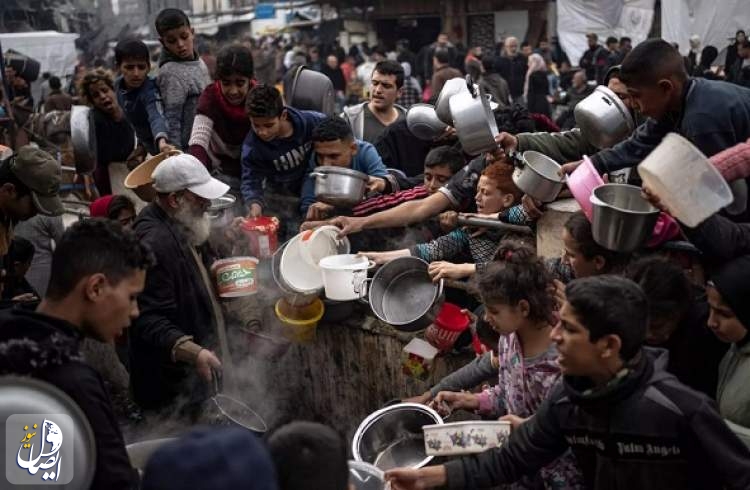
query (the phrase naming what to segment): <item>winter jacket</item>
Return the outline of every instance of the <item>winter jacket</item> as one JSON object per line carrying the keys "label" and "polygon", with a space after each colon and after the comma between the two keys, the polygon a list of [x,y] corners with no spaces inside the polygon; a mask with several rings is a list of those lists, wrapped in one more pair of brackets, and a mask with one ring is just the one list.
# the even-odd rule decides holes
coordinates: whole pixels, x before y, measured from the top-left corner
{"label": "winter jacket", "polygon": [[460,71],[448,65],[445,65],[433,71],[430,84],[433,94],[439,94],[445,84],[448,80],[462,76]]}
{"label": "winter jacket", "polygon": [[[395,179],[391,177],[373,145],[364,141],[357,141],[357,152],[352,158],[349,168],[364,173],[369,176],[384,178],[388,182],[395,183]],[[314,171],[317,165],[315,152],[313,150],[308,165],[308,173],[303,184],[301,198],[300,210],[303,216],[305,216],[310,205],[316,202],[314,189],[315,185],[315,177],[309,174]],[[389,187],[393,190],[393,184]]]}
{"label": "winter jacket", "polygon": [[115,91],[118,103],[124,111],[127,118],[134,129],[139,142],[143,145],[150,154],[155,155],[159,153],[157,140],[161,138],[167,138],[167,126],[160,93],[155,79],[149,76],[139,88],[131,89],[127,88],[121,75],[115,82]]}
{"label": "winter jacket", "polygon": [[164,105],[164,112],[168,129],[169,142],[187,151],[199,97],[204,89],[212,82],[206,64],[196,55],[193,60],[180,60],[170,54],[167,50],[163,48],[158,70],[157,85],[160,91]]}
{"label": "winter jacket", "polygon": [[493,65],[494,71],[500,74],[507,82],[509,86],[511,97],[515,100],[523,95],[528,60],[525,56],[519,53],[511,59],[505,56],[496,57]]}
{"label": "winter jacket", "polygon": [[744,427],[750,427],[750,386],[747,381],[750,377],[750,341],[738,344],[732,344],[721,362],[719,369],[719,383],[717,393],[717,399],[720,413],[729,420]]}
{"label": "winter jacket", "polygon": [[104,490],[135,489],[139,486],[137,474],[130,464],[125,448],[125,444],[102,378],[98,372],[84,361],[80,349],[83,338],[80,329],[63,320],[42,314],[20,309],[6,310],[0,317],[0,375],[10,374],[33,377],[49,383],[65,392],[82,410],[89,422],[94,434],[96,450],[96,468],[91,489]]}
{"label": "winter jacket", "polygon": [[642,354],[624,371],[605,386],[595,390],[588,379],[567,377],[553,389],[534,416],[511,433],[509,441],[501,448],[445,463],[448,488],[481,488],[517,480],[524,474],[533,473],[572,447],[587,488],[598,490],[622,490],[634,488],[641,490],[693,490],[724,489],[737,490],[750,488],[750,451],[730,430],[707,397],[684,386],[664,370],[665,354],[663,350],[643,349]]}
{"label": "winter jacket", "polygon": [[736,223],[725,217],[718,214],[714,214],[696,227],[692,228],[683,225],[682,230],[693,245],[702,252],[704,261],[709,265],[715,266],[720,265],[740,256],[750,254],[750,223]]}
{"label": "winter jacket", "polygon": [[[354,137],[359,140],[366,140],[364,133],[365,121],[365,108],[369,102],[366,101],[353,106],[345,107],[340,116],[348,122],[352,130]],[[405,118],[407,110],[403,107],[395,103],[394,106],[399,113],[399,119]]]}
{"label": "winter jacket", "polygon": [[494,101],[498,103],[500,107],[510,107],[510,93],[507,81],[498,73],[484,73],[480,79],[479,84],[482,89],[487,93],[491,94]]}
{"label": "winter jacket", "polygon": [[293,135],[287,138],[279,138],[269,142],[261,140],[252,130],[248,133],[243,143],[241,160],[242,172],[241,192],[246,205],[257,203],[264,207],[263,190],[264,182],[269,185],[287,187],[293,193],[298,195],[305,175],[312,147],[312,131],[327,115],[315,111],[297,110],[290,107],[284,107],[293,126]]}
{"label": "winter jacket", "polygon": [[596,45],[595,47],[587,49],[583,54],[579,61],[579,67],[586,71],[587,80],[596,80],[598,84],[603,84],[604,76],[608,67],[608,59],[609,53],[602,45]]}
{"label": "winter jacket", "polygon": [[531,150],[537,151],[551,158],[561,164],[579,160],[585,155],[593,155],[599,150],[589,143],[583,136],[579,128],[574,129],[558,133],[522,133],[517,135],[518,144],[516,149],[520,152]]}
{"label": "winter jacket", "polygon": [[747,141],[736,145],[712,156],[710,160],[728,183],[738,179],[744,179],[750,176],[750,138]]}
{"label": "winter jacket", "polygon": [[204,382],[198,380],[193,366],[173,360],[172,351],[177,340],[185,336],[192,336],[195,343],[206,348],[214,348],[216,330],[210,297],[211,291],[207,290],[186,239],[176,223],[156,204],[152,203],[141,211],[134,226],[137,237],[151,248],[158,263],[148,271],[144,292],[139,296],[140,315],[130,329],[130,353],[131,387],[136,402],[144,408],[160,408],[172,403],[179,394],[188,395],[192,402],[202,401],[206,396]]}
{"label": "winter jacket", "polygon": [[418,138],[410,132],[405,118],[401,118],[389,126],[388,126],[374,144],[386,167],[401,170],[410,178],[424,173],[424,161],[426,156],[435,144]]}

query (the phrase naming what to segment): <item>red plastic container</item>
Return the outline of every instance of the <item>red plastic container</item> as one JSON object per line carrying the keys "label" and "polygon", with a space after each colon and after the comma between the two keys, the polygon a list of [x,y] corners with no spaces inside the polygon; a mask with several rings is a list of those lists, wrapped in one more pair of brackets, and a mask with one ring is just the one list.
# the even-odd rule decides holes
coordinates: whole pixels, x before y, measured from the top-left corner
{"label": "red plastic container", "polygon": [[243,223],[242,228],[248,240],[250,252],[254,257],[263,258],[270,258],[276,250],[278,246],[277,234],[279,227],[279,220],[275,217],[268,217],[263,216],[255,218],[247,219]]}
{"label": "red plastic container", "polygon": [[469,327],[470,320],[469,316],[461,312],[461,308],[454,304],[450,303],[444,303],[434,323],[429,326],[425,332],[425,339],[432,345],[443,352],[449,351],[463,331]]}

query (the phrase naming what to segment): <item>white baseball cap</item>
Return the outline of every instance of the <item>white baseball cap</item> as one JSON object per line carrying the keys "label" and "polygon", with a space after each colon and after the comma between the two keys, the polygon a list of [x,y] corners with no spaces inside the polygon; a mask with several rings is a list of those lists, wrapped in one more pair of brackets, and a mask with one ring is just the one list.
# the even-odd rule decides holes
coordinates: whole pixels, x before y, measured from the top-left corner
{"label": "white baseball cap", "polygon": [[195,157],[187,153],[184,153],[167,158],[157,166],[152,175],[153,187],[158,193],[167,193],[187,190],[205,199],[217,199],[228,192],[229,186],[212,177],[204,165]]}

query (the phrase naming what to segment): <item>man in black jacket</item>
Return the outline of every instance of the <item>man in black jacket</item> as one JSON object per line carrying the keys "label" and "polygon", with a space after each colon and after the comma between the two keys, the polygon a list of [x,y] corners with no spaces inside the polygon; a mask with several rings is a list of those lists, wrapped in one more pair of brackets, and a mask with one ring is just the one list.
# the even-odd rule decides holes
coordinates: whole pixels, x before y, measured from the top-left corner
{"label": "man in black jacket", "polygon": [[507,82],[510,90],[510,94],[514,102],[520,102],[520,99],[523,95],[524,85],[528,62],[526,57],[518,51],[519,44],[517,38],[511,36],[505,39],[503,46],[503,51],[502,56],[495,58],[496,70]]}
{"label": "man in black jacket", "polygon": [[750,489],[750,451],[730,430],[707,397],[684,386],[664,370],[664,351],[642,348],[648,321],[647,299],[641,288],[626,278],[604,275],[575,280],[566,287],[566,300],[560,312],[560,321],[550,335],[557,345],[563,381],[555,387],[534,416],[512,432],[509,441],[501,448],[451,461],[444,465],[414,470],[403,468],[386,473],[395,490],[425,488],[446,485],[450,488],[485,488],[514,481],[541,468],[572,448],[588,489],[603,490],[626,487],[642,490]]}
{"label": "man in black jacket", "polygon": [[579,61],[579,68],[586,70],[586,76],[588,80],[596,80],[599,85],[603,83],[605,73],[609,66],[608,61],[609,51],[599,44],[597,34],[593,33],[586,34],[589,48],[583,54]]}
{"label": "man in black jacket", "polygon": [[210,349],[217,343],[216,327],[221,311],[214,297],[198,247],[208,240],[210,225],[206,212],[211,200],[220,197],[229,190],[228,186],[211,177],[201,162],[187,153],[165,159],[153,173],[153,185],[158,194],[157,198],[140,213],[134,227],[137,236],[153,250],[158,264],[148,274],[144,291],[140,298],[141,314],[131,330],[130,347],[131,386],[135,401],[145,409],[153,410],[182,408],[181,415],[196,416],[202,402],[208,398],[213,369],[219,369],[222,363]]}
{"label": "man in black jacket", "polygon": [[102,342],[113,342],[138,314],[137,296],[143,290],[146,270],[153,262],[153,257],[146,247],[139,243],[132,232],[123,230],[120,225],[106,220],[92,219],[73,225],[58,243],[52,259],[50,281],[46,296],[35,312],[18,308],[3,313],[0,319],[0,374],[14,374],[34,377],[55,385],[72,398],[85,414],[94,432],[96,451],[96,468],[91,489],[121,490],[137,488],[137,475],[130,465],[123,438],[100,374],[83,359],[80,347],[85,335]]}

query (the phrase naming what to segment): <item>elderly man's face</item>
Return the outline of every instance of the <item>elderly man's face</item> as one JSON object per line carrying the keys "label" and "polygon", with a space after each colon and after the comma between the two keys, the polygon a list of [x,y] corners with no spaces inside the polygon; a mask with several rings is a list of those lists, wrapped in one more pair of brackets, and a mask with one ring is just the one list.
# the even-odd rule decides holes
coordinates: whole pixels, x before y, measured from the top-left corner
{"label": "elderly man's face", "polygon": [[326,61],[328,66],[332,69],[336,69],[338,65],[338,61],[337,57],[333,55],[329,55]]}
{"label": "elderly man's face", "polygon": [[170,198],[174,211],[173,218],[181,225],[189,240],[194,245],[199,245],[205,243],[209,236],[211,223],[207,211],[211,202],[187,190],[177,193],[172,194]]}
{"label": "elderly man's face", "polygon": [[586,76],[584,71],[579,71],[574,74],[572,81],[572,85],[576,88],[579,89],[585,86],[587,81]]}
{"label": "elderly man's face", "polygon": [[513,56],[517,54],[519,45],[517,39],[512,37],[506,40],[504,45],[505,45],[506,52],[509,56]]}

